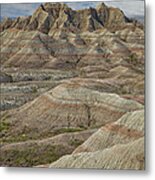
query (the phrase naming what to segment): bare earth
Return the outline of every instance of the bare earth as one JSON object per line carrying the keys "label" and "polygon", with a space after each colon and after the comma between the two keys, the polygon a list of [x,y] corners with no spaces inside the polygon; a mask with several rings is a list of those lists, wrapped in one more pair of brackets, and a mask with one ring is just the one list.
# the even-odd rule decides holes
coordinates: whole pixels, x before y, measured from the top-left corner
{"label": "bare earth", "polygon": [[45,3],[34,12],[32,16],[26,17],[20,17],[13,20],[9,18],[4,19],[0,24],[1,56],[1,69],[0,73],[1,89],[1,104],[0,108],[1,112],[0,116],[1,120],[0,133],[0,166],[37,167],[66,168],[122,169],[145,170],[144,143],[144,63],[144,29],[143,25],[126,17],[122,11],[112,7],[108,7],[102,2],[98,7],[74,11],[65,4],[55,3]]}

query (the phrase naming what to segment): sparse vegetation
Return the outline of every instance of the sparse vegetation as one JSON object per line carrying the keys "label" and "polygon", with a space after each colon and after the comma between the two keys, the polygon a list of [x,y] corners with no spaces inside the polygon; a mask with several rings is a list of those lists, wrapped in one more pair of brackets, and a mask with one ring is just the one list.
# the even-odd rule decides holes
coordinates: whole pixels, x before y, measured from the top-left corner
{"label": "sparse vegetation", "polygon": [[78,146],[82,144],[84,142],[78,139],[74,139],[70,141],[70,145],[73,146],[77,147]]}
{"label": "sparse vegetation", "polygon": [[9,128],[10,123],[9,125],[9,123],[4,121],[0,121],[0,132],[4,130],[8,130]]}
{"label": "sparse vegetation", "polygon": [[6,113],[1,117],[0,118],[0,133],[5,130],[5,131],[9,129],[10,125],[10,123],[6,120],[11,116]]}
{"label": "sparse vegetation", "polygon": [[[111,7],[109,8],[106,4],[102,3],[96,8],[91,7],[87,9],[79,10],[73,10],[65,4],[59,3],[45,3],[40,6],[35,13],[28,17],[20,17],[16,19],[5,19],[0,25],[0,36],[3,48],[1,48],[1,70],[0,74],[1,88],[1,101],[0,108],[1,112],[0,131],[0,166],[8,166],[29,167],[38,165],[49,164],[57,160],[62,156],[67,154],[71,156],[71,161],[74,160],[73,155],[78,161],[79,153],[76,157],[76,151],[81,153],[85,152],[86,159],[79,159],[79,164],[73,163],[76,166],[82,165],[81,160],[86,168],[92,167],[96,168],[99,162],[100,168],[113,167],[118,163],[119,168],[121,163],[125,168],[130,163],[129,168],[135,165],[136,158],[133,160],[134,154],[144,150],[137,143],[135,149],[133,149],[134,141],[144,136],[143,125],[144,112],[142,112],[144,101],[144,30],[138,22],[128,19],[123,12],[117,8]],[[123,159],[113,159],[115,153],[121,153],[118,158],[124,153]],[[143,151],[138,159],[141,161],[140,169],[143,169]],[[124,147],[121,152],[122,144],[133,141],[131,145]],[[133,113],[131,119],[127,118],[129,112]],[[111,152],[113,145],[115,150]]]}
{"label": "sparse vegetation", "polygon": [[134,65],[138,65],[139,61],[136,55],[137,54],[131,54],[128,58],[127,60],[129,64]]}
{"label": "sparse vegetation", "polygon": [[68,127],[66,128],[62,128],[54,131],[54,135],[60,134],[73,132],[77,132],[85,130],[82,126],[82,128],[72,128]]}
{"label": "sparse vegetation", "polygon": [[65,152],[66,148],[64,147],[59,145],[57,146],[50,145],[46,146],[38,146],[34,144],[31,146],[25,148],[19,149],[15,149],[15,148],[10,151],[1,152],[0,161],[0,165],[4,165],[17,167],[21,167],[34,166],[42,164],[50,163],[56,160],[64,154],[67,152]]}

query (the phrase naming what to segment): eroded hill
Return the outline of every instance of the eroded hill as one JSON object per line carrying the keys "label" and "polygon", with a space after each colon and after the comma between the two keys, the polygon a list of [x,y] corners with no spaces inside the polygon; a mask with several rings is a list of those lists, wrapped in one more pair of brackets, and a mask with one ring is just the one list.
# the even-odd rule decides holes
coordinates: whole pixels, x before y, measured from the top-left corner
{"label": "eroded hill", "polygon": [[65,4],[57,3],[45,3],[34,12],[32,16],[26,17],[19,17],[13,20],[8,18],[4,19],[0,24],[1,56],[1,71],[0,75],[1,85],[1,119],[0,138],[1,146],[0,151],[2,155],[0,161],[0,166],[30,166],[49,167],[72,168],[91,168],[114,169],[144,169],[144,60],[144,27],[139,23],[131,20],[118,8],[108,7],[102,2],[98,7],[74,11]]}

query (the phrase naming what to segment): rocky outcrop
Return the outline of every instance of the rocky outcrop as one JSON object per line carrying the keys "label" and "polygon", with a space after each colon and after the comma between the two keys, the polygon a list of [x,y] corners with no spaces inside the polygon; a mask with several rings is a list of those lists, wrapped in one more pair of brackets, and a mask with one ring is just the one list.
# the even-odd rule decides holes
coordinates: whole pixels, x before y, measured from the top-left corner
{"label": "rocky outcrop", "polygon": [[5,73],[0,72],[0,83],[3,83],[12,82],[13,80],[12,76]]}
{"label": "rocky outcrop", "polygon": [[[129,42],[125,42],[128,40],[122,38],[118,31],[117,34],[105,30],[89,33],[82,33],[77,35],[72,33],[67,33],[64,37],[60,37],[56,35],[56,40],[43,33],[36,31],[26,31],[14,29],[10,29],[1,33],[1,64],[3,68],[10,67],[14,67],[28,69],[28,68],[59,69],[68,70],[85,67],[90,68],[97,67],[106,69],[103,71],[96,71],[101,73],[97,74],[99,75],[90,73],[90,75],[88,76],[107,77],[111,75],[107,75],[108,70],[120,65],[127,69],[131,64],[137,71],[139,65],[143,66],[144,62],[144,58],[143,54],[144,50],[144,46],[142,45],[142,41],[136,44]],[[141,32],[138,39],[143,38],[145,32]],[[133,30],[132,35],[136,37],[138,32]],[[123,31],[127,37],[129,32],[127,31]]]}
{"label": "rocky outcrop", "polygon": [[119,169],[126,170],[144,170],[145,166],[144,165],[145,160],[144,157],[144,138],[141,138],[137,140],[126,144],[120,145],[119,144],[110,148],[100,151],[85,153],[81,153],[73,155],[70,155],[64,156],[57,161],[50,165],[51,168],[83,168],[81,169],[87,168],[100,169],[121,170]]}
{"label": "rocky outcrop", "polygon": [[144,138],[143,140],[144,132],[144,110],[138,110],[140,111],[129,112],[122,116],[120,119],[113,123],[107,124],[99,129],[99,130],[89,137],[84,143],[74,150],[73,154],[64,156],[57,161],[51,164],[49,167],[54,168],[87,168],[118,169],[131,169],[144,170]]}
{"label": "rocky outcrop", "polygon": [[131,142],[144,136],[144,110],[138,110],[140,111],[136,111],[127,113],[120,118],[120,119],[113,123],[109,124],[107,124],[101,128],[95,133],[86,141],[76,149],[75,150],[73,153],[88,152],[94,152],[100,150],[106,149],[118,144],[125,144]]}
{"label": "rocky outcrop", "polygon": [[0,32],[4,31],[6,29],[10,28],[13,22],[13,20],[11,18],[5,17],[1,23],[0,21]]}
{"label": "rocky outcrop", "polygon": [[115,24],[115,28],[116,28],[121,25],[125,25],[125,23],[129,22],[129,21],[122,11],[116,8],[111,8],[107,7],[104,3],[102,3],[95,9],[96,8],[91,8],[77,11],[73,10],[66,5],[67,4],[55,3],[44,3],[46,4],[42,5],[36,10],[32,16],[26,18],[22,18],[20,17],[14,20],[5,19],[2,23],[1,26],[1,31],[2,31],[9,28],[14,28],[26,30],[39,30],[39,31],[47,34],[52,35],[58,30],[59,31],[67,31],[76,33],[78,32],[85,31],[89,31],[91,32],[104,27],[110,28],[111,27]]}
{"label": "rocky outcrop", "polygon": [[[13,137],[17,137],[23,134],[30,138],[32,137],[35,138],[46,135],[48,133],[52,134],[56,130],[62,128],[79,128],[86,129],[103,126],[108,123],[116,121],[119,118],[125,113],[143,109],[143,105],[142,105],[135,101],[122,98],[115,94],[103,92],[100,92],[96,90],[90,89],[79,83],[70,81],[56,87],[50,91],[40,96],[33,101],[22,106],[19,109],[8,112],[7,115],[10,118],[7,118],[7,123],[9,123],[9,127],[7,132],[5,135],[5,139],[9,139]],[[16,126],[13,125],[16,124]]]}
{"label": "rocky outcrop", "polygon": [[[97,78],[102,78],[116,76],[114,71],[108,71],[116,67],[115,71],[120,71],[126,73],[127,73],[129,66],[140,72],[144,66],[144,31],[131,22],[129,24],[127,18],[122,11],[116,8],[107,7],[104,3],[100,4],[97,8],[91,8],[77,11],[73,10],[64,4],[58,3],[45,3],[36,10],[32,16],[26,17],[19,17],[14,20],[8,19],[4,19],[1,25],[1,66],[5,68],[13,67],[26,69],[33,68],[45,68],[69,70],[76,69],[80,72],[82,76],[90,78],[94,77]],[[98,70],[102,65],[102,69],[98,71]],[[90,69],[88,74],[86,69]],[[116,66],[121,67],[119,70]]]}
{"label": "rocky outcrop", "polygon": [[28,17],[19,17],[13,20],[8,18],[3,20],[0,27],[1,49],[1,71],[0,75],[1,87],[1,111],[0,116],[1,120],[0,133],[1,152],[0,165],[7,166],[23,166],[73,168],[129,169],[135,169],[140,170],[144,169],[144,107],[145,103],[144,98],[144,27],[128,19],[120,9],[108,7],[103,2],[95,8],[82,9],[76,11],[61,3],[46,3],[37,8],[33,15]]}

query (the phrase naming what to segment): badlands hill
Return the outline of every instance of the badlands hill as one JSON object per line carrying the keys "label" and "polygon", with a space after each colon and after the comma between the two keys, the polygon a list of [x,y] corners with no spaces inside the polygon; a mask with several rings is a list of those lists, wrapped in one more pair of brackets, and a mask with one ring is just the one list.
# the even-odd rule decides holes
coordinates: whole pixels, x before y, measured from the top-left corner
{"label": "badlands hill", "polygon": [[14,28],[26,30],[38,30],[41,32],[51,35],[57,31],[55,30],[64,31],[65,31],[77,33],[83,31],[93,31],[99,29],[101,29],[106,26],[107,27],[116,27],[121,25],[125,25],[123,24],[130,21],[129,20],[124,14],[122,11],[116,8],[108,7],[103,3],[102,3],[95,9],[96,8],[92,8],[81,10],[76,11],[69,8],[66,4],[56,3],[46,3],[42,5],[34,12],[35,13],[31,16],[27,17],[18,17],[17,19],[13,20],[7,18],[2,22],[1,31],[5,30],[3,29]]}
{"label": "badlands hill", "polygon": [[32,16],[26,17],[19,17],[13,20],[9,18],[5,18],[0,25],[1,53],[1,70],[0,74],[1,88],[1,113],[0,142],[1,142],[0,151],[1,155],[0,160],[0,166],[26,166],[70,168],[90,168],[113,169],[136,169],[141,170],[145,168],[144,145],[144,36],[144,27],[140,23],[131,20],[119,9],[112,7],[107,7],[103,2],[95,8],[77,10],[73,10],[65,4],[57,3],[44,3],[34,12]]}
{"label": "badlands hill", "polygon": [[[96,9],[92,8],[76,11],[73,10],[64,4],[56,3],[57,4],[47,3],[42,5],[36,10],[32,16],[28,17],[20,17],[14,20],[6,18],[1,23],[1,47],[2,45],[1,54],[1,63],[2,67],[37,68],[67,69],[74,69],[95,63],[95,65],[102,63],[105,63],[105,61],[100,62],[100,60],[107,59],[118,58],[131,55],[135,50],[138,54],[141,49],[143,49],[144,35],[143,29],[138,26],[138,22],[137,24],[130,22],[121,10],[107,7],[104,3],[100,4]],[[85,59],[90,59],[87,61],[85,63]],[[97,57],[98,61],[94,62]]]}

